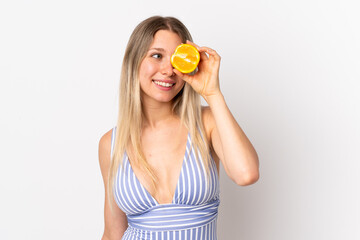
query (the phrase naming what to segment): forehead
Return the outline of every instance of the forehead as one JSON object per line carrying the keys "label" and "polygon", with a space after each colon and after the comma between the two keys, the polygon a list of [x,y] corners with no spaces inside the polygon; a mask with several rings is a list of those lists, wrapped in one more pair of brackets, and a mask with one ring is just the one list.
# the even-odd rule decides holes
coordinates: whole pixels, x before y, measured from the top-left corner
{"label": "forehead", "polygon": [[182,41],[178,34],[175,33],[168,30],[160,30],[155,33],[151,46],[150,44],[150,48],[173,48],[175,45],[175,47],[182,43]]}

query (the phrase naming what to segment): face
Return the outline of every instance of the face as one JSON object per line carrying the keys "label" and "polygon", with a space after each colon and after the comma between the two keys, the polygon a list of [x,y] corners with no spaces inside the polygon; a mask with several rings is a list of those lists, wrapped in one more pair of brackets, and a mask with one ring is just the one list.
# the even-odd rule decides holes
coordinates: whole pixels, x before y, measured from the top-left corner
{"label": "face", "polygon": [[177,76],[173,71],[173,68],[170,61],[171,56],[174,52],[177,46],[183,42],[177,34],[167,30],[160,30],[157,31],[146,55],[140,66],[139,72],[141,92],[143,103],[147,104],[150,103],[169,103],[177,95],[184,85],[184,81]]}

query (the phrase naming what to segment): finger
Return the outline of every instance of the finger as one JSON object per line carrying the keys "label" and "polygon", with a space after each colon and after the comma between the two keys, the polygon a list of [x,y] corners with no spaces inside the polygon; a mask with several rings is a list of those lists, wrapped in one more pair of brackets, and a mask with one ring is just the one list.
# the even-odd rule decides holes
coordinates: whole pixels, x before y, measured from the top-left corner
{"label": "finger", "polygon": [[196,47],[199,52],[202,59],[208,59],[208,56],[202,51],[200,51],[201,47],[200,47],[196,44],[188,40],[187,39],[186,43],[191,45],[195,47]]}
{"label": "finger", "polygon": [[210,55],[218,55],[216,51],[213,49],[208,47],[202,46],[204,47],[199,47],[199,49],[197,50],[208,53]]}
{"label": "finger", "polygon": [[186,40],[186,43],[191,45],[197,48],[200,53],[200,51],[203,52],[207,52],[209,54],[218,55],[218,54],[215,50],[208,47],[201,47],[194,43],[188,40]]}
{"label": "finger", "polygon": [[186,40],[186,43],[191,45],[197,48],[198,50],[199,46],[198,45],[188,40]]}
{"label": "finger", "polygon": [[208,56],[212,56],[216,59],[220,59],[221,58],[219,54],[214,50],[208,47],[200,47],[199,49],[199,53],[200,51],[202,52],[206,52],[206,53],[210,55]]}
{"label": "finger", "polygon": [[200,58],[204,60],[208,60],[209,56],[207,55],[205,51],[203,51],[199,50],[200,56]]}

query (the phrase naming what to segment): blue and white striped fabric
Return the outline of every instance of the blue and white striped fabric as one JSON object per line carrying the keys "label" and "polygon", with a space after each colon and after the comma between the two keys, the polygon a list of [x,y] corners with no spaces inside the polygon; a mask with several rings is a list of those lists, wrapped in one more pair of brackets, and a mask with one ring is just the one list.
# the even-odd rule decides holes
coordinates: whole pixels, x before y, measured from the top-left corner
{"label": "blue and white striped fabric", "polygon": [[[127,215],[128,223],[128,227],[124,234],[122,239],[128,240],[132,239],[171,240],[191,240],[196,239],[217,240],[217,234],[216,227],[219,202],[219,185],[217,169],[214,161],[211,161],[209,177],[207,175],[202,160],[196,162],[195,153],[191,147],[191,139],[188,133],[185,155],[172,203],[166,204],[159,204],[143,186],[137,178],[132,169],[126,152],[123,158],[123,164],[119,166],[114,188],[115,200],[120,209]],[[112,130],[111,156],[113,152],[116,126]]]}

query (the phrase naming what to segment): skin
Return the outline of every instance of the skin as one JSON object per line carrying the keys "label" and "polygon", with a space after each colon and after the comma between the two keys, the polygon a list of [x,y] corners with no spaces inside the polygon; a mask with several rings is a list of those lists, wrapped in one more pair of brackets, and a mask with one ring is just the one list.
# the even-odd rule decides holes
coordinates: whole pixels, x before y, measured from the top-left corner
{"label": "skin", "polygon": [[[219,78],[220,56],[213,50],[207,47],[200,47],[193,43],[189,42],[199,50],[201,57],[197,73],[192,76],[181,73],[171,66],[170,58],[176,47],[182,42],[177,34],[166,30],[160,30],[155,34],[154,39],[146,56],[140,66],[140,78],[141,94],[145,118],[144,119],[141,139],[143,150],[147,160],[158,178],[157,192],[153,187],[150,180],[135,161],[131,161],[132,168],[139,180],[152,196],[161,204],[172,202],[184,155],[187,135],[187,129],[181,125],[180,119],[171,112],[172,100],[181,89],[185,83],[190,84],[207,102],[209,106],[203,108],[202,113],[206,135],[214,150],[212,154],[218,167],[220,160],[227,174],[236,184],[243,186],[251,184],[257,181],[259,177],[259,163],[257,153],[243,131],[234,118],[227,106],[219,87]],[[126,215],[112,202],[115,212],[112,214],[108,205],[109,200],[105,199],[105,227],[103,239],[120,239],[127,227]],[[110,155],[111,129],[99,141],[99,160],[106,192],[106,181],[108,174]],[[156,85],[154,80],[176,83],[169,89],[165,89]],[[130,151],[130,160],[132,155]]]}

